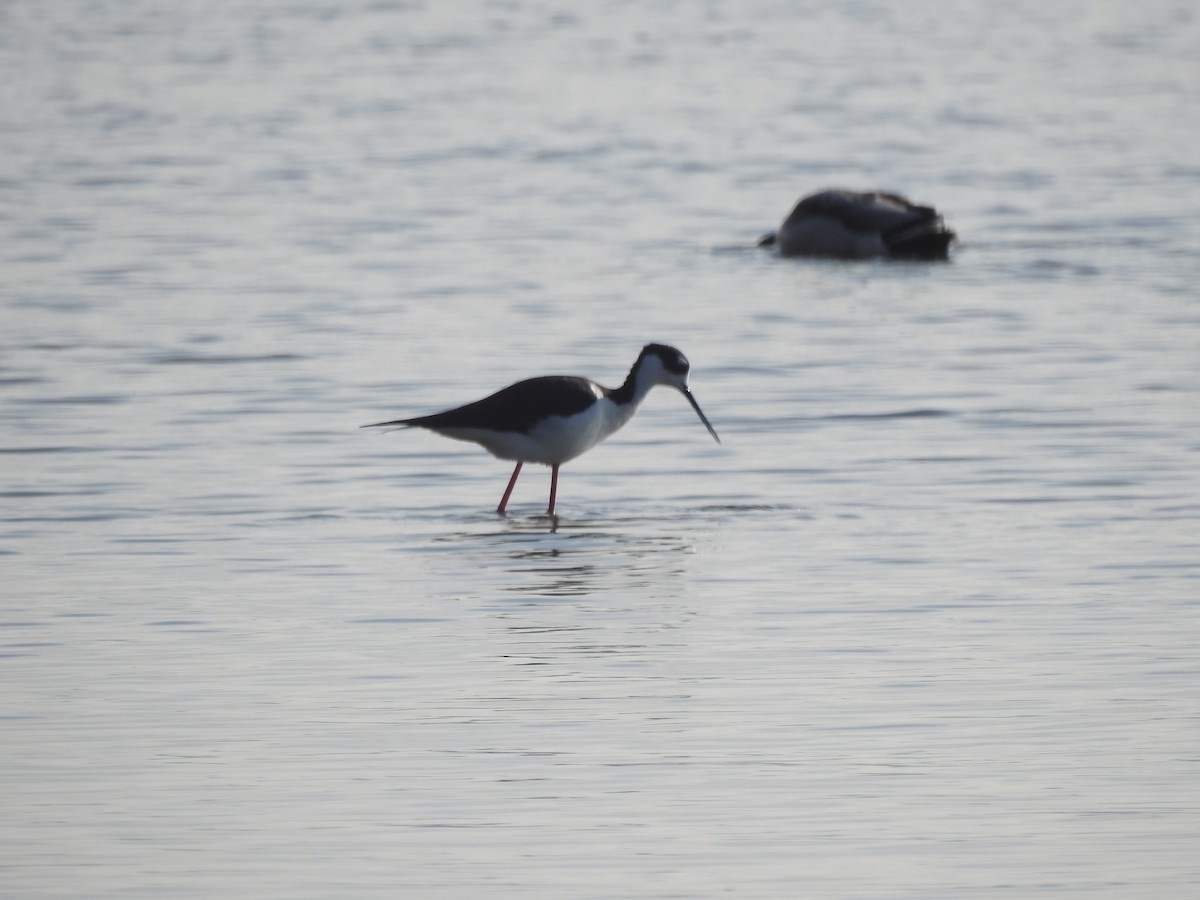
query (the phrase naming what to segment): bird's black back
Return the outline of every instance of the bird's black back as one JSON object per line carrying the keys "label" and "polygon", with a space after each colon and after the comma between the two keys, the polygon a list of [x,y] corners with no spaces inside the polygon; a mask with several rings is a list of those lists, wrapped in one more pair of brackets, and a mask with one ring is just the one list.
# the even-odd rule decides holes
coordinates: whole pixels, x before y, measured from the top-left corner
{"label": "bird's black back", "polygon": [[387,423],[430,428],[434,430],[450,428],[480,428],[501,432],[527,433],[539,421],[549,416],[569,416],[583,411],[597,401],[591,382],[586,379],[574,376],[541,376],[517,382],[485,398],[444,412]]}

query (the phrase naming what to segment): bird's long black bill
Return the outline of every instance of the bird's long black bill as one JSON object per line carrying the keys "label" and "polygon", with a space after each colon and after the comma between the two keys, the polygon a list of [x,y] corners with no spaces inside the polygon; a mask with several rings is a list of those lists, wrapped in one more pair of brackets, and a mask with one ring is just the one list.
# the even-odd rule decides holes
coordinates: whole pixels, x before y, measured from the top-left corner
{"label": "bird's long black bill", "polygon": [[717,443],[721,443],[719,436],[701,409],[693,394],[688,390],[684,389],[682,392]]}

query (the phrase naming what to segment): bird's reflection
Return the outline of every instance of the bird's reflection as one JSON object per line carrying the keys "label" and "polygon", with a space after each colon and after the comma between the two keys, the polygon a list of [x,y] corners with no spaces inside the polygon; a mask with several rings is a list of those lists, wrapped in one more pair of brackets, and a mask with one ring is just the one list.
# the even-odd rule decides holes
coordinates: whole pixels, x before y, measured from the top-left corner
{"label": "bird's reflection", "polygon": [[554,598],[581,597],[618,589],[624,590],[669,582],[685,571],[687,557],[694,551],[694,541],[679,529],[663,532],[644,519],[564,518],[557,516],[540,515],[502,520],[499,526],[480,531],[460,531],[442,539],[466,548],[472,565],[491,574],[491,587],[506,594]]}
{"label": "bird's reflection", "polygon": [[556,531],[548,530],[548,516],[511,517],[503,520],[481,518],[442,537],[447,552],[439,557],[452,567],[459,596],[472,598],[487,651],[521,673],[504,688],[523,696],[532,684],[552,683],[570,696],[577,679],[635,670],[661,655],[675,652],[695,611],[688,591],[689,575],[698,548],[712,533],[711,524],[691,512],[658,509],[639,515],[571,515],[558,518]]}

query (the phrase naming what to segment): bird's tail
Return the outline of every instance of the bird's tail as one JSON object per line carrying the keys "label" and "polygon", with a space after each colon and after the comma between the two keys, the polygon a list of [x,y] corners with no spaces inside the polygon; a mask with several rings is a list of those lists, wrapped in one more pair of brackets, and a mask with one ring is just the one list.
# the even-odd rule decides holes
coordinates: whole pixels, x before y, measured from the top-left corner
{"label": "bird's tail", "polygon": [[412,420],[395,420],[377,423],[372,423],[360,426],[362,428],[384,428],[385,432],[403,429],[403,428],[412,427]]}

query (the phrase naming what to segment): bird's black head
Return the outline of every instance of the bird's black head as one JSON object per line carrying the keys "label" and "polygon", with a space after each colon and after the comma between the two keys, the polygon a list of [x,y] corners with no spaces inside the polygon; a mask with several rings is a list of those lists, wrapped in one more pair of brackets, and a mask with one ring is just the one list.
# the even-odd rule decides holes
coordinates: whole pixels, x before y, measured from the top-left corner
{"label": "bird's black head", "polygon": [[690,365],[686,357],[677,349],[668,345],[652,343],[643,348],[630,374],[627,384],[632,392],[634,383],[641,383],[647,392],[652,385],[661,385],[675,388],[685,396],[703,423],[718,443],[720,439],[699,406],[688,386],[688,377]]}
{"label": "bird's black head", "polygon": [[639,357],[639,362],[645,357],[652,355],[658,358],[664,370],[678,376],[686,376],[690,370],[690,365],[686,357],[678,349],[664,344],[652,343],[644,346]]}

